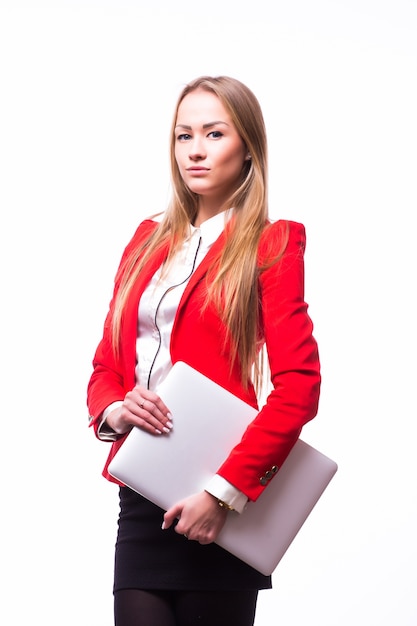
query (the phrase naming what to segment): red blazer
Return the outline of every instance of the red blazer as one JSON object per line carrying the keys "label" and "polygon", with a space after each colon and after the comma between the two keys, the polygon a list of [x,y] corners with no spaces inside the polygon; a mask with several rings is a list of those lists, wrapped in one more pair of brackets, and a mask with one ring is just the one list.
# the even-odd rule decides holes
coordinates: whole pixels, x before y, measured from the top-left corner
{"label": "red blazer", "polygon": [[[256,500],[279,469],[299,436],[303,425],[317,414],[320,385],[320,367],[317,345],[312,333],[313,328],[304,299],[304,267],[305,231],[303,225],[289,221],[289,240],[283,258],[260,274],[260,290],[262,314],[260,333],[267,345],[273,389],[256,418],[247,429],[241,441],[218,470],[219,474],[244,493],[251,500]],[[223,232],[193,274],[182,297],[173,326],[170,348],[172,363],[182,360],[257,408],[257,401],[252,385],[246,390],[242,387],[238,363],[230,373],[228,342],[224,347],[225,329],[214,306],[202,308],[205,291],[205,276],[212,260],[224,244],[226,234]],[[151,278],[166,257],[166,250],[162,250],[149,264],[139,277],[129,297],[122,323],[122,343],[119,358],[115,359],[111,347],[109,325],[114,296],[104,326],[103,337],[97,348],[93,362],[93,373],[89,382],[87,400],[91,421],[96,433],[102,411],[114,401],[123,400],[127,392],[135,386],[136,344],[138,305],[140,297]],[[279,250],[282,234],[287,222],[279,221],[267,227],[260,242],[258,255],[260,263],[271,250]],[[122,257],[121,265],[131,249],[141,243],[157,226],[155,222],[147,220],[141,223]],[[103,473],[107,479],[116,482],[107,471],[108,464],[125,438],[121,438],[112,445]],[[119,272],[116,277],[114,295],[119,287]]]}

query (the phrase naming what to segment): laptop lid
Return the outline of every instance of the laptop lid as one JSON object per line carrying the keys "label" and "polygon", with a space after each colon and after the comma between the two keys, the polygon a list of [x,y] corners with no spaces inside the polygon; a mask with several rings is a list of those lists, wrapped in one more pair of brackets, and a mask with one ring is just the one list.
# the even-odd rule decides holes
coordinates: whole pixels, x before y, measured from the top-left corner
{"label": "laptop lid", "polygon": [[[231,450],[240,440],[247,426],[258,415],[255,409],[183,362],[176,362],[157,391],[172,413],[174,426],[170,434],[157,437],[134,427],[109,465],[110,474],[164,510],[179,500],[203,490]],[[281,468],[256,502],[249,502],[244,513],[230,513],[216,543],[265,575],[271,575],[337,470],[336,463],[302,440],[298,440]]]}

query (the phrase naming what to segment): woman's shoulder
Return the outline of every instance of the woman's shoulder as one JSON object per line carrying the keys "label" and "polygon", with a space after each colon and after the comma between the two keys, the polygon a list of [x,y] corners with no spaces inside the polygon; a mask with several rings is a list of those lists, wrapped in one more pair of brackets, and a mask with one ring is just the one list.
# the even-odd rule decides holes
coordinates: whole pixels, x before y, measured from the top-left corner
{"label": "woman's shoulder", "polygon": [[264,235],[268,237],[273,237],[282,236],[282,232],[287,233],[290,235],[305,234],[305,228],[304,224],[296,221],[284,219],[280,219],[278,220],[269,220],[265,229]]}
{"label": "woman's shoulder", "polygon": [[122,263],[133,254],[150,238],[155,231],[158,226],[159,226],[159,222],[151,217],[147,218],[140,222],[130,239],[125,246],[122,257]]}
{"label": "woman's shoulder", "polygon": [[145,239],[153,233],[159,225],[162,218],[162,214],[157,214],[146,218],[140,222],[135,231],[131,239],[130,244],[134,244],[139,243],[141,239]]}
{"label": "woman's shoulder", "polygon": [[260,243],[260,252],[270,252],[281,250],[281,252],[304,248],[306,239],[305,227],[302,223],[290,220],[281,219],[274,221],[269,221],[263,232]]}
{"label": "woman's shoulder", "polygon": [[145,233],[151,232],[156,229],[159,224],[160,223],[156,220],[152,218],[147,218],[142,221],[138,225],[134,234],[134,237]]}

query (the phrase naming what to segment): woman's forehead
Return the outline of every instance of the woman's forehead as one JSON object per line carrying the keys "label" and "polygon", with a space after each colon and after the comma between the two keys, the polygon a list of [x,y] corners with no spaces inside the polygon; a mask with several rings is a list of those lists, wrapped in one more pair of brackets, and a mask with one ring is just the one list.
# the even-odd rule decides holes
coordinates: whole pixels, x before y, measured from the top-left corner
{"label": "woman's forehead", "polygon": [[217,95],[210,91],[199,89],[186,95],[181,102],[178,108],[176,122],[178,124],[191,125],[189,123],[210,124],[216,121],[230,123],[231,121],[230,115],[220,99]]}

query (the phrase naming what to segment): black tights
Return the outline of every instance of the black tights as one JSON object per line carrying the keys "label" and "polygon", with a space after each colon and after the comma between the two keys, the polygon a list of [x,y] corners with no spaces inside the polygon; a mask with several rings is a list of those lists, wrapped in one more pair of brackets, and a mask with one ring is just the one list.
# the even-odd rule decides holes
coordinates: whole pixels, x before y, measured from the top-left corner
{"label": "black tights", "polygon": [[229,626],[234,623],[243,626],[253,626],[258,592],[253,590],[245,591],[147,591],[131,589],[117,591],[114,596],[114,604],[115,626]]}

